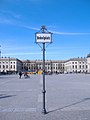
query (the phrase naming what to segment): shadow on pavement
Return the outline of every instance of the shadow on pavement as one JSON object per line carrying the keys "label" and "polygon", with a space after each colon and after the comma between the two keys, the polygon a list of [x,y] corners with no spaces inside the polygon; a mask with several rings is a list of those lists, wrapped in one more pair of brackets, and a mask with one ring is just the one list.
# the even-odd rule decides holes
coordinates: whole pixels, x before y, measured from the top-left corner
{"label": "shadow on pavement", "polygon": [[85,98],[80,101],[67,105],[63,107],[52,110],[47,112],[48,113],[49,113],[61,110],[65,108],[67,108],[75,105],[86,101],[90,100],[90,98]]}
{"label": "shadow on pavement", "polygon": [[0,99],[11,97],[15,96],[17,95],[10,95],[0,94]]}

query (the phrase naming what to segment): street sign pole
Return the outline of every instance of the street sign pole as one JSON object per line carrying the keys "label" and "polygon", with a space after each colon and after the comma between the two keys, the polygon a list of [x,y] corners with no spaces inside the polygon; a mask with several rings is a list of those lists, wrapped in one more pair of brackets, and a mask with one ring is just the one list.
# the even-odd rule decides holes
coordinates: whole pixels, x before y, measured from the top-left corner
{"label": "street sign pole", "polygon": [[42,92],[43,94],[43,108],[42,113],[46,114],[45,101],[45,92],[46,94],[45,85],[45,43],[43,43],[43,88]]}
{"label": "street sign pole", "polygon": [[52,33],[47,31],[46,27],[44,26],[42,26],[41,29],[41,31],[36,33],[35,36],[35,42],[38,43],[38,44],[41,48],[41,46],[39,45],[41,42],[43,46],[42,51],[43,49],[43,91],[42,89],[43,97],[43,106],[42,113],[44,114],[48,113],[46,112],[45,103],[45,92],[46,94],[45,85],[45,43],[52,43]]}

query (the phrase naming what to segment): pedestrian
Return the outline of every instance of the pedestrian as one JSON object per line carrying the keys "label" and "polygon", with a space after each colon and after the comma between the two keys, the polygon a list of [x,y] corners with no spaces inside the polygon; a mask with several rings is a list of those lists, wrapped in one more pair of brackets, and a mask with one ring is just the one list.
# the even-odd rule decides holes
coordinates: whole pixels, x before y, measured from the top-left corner
{"label": "pedestrian", "polygon": [[25,72],[24,75],[25,78],[29,78],[29,75],[28,77],[27,72]]}
{"label": "pedestrian", "polygon": [[19,73],[19,78],[21,78],[22,74],[21,70]]}

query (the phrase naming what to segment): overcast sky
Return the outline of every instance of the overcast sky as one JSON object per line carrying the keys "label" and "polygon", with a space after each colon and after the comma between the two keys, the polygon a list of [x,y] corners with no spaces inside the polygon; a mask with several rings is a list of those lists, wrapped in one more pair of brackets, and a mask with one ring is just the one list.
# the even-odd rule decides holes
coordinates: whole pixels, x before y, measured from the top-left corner
{"label": "overcast sky", "polygon": [[35,33],[39,31],[42,25],[46,25],[48,31],[52,32],[53,34],[52,38],[53,42],[52,44],[48,45],[46,43],[46,59],[51,60],[51,59],[58,60],[65,60],[70,58],[79,57],[86,57],[89,52],[90,54],[90,1],[88,0],[0,0],[0,42],[1,48],[0,46],[1,52],[3,57],[12,57],[22,59],[29,59],[33,60],[38,59],[42,59],[42,50],[35,42]]}

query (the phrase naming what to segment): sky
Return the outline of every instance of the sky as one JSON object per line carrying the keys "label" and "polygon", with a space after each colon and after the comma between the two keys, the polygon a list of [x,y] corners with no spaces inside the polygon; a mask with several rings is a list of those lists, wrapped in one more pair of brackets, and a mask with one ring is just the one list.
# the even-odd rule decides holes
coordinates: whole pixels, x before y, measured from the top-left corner
{"label": "sky", "polygon": [[71,58],[84,57],[86,57],[89,52],[90,54],[90,0],[0,0],[0,44],[1,56],[4,57],[10,57],[17,58],[23,60],[28,60],[26,59],[33,60],[42,60],[42,44],[39,44],[39,45],[35,43],[35,33],[40,31],[42,25],[45,25],[48,31],[52,33],[52,44],[46,44],[45,59],[50,60],[67,60]]}

